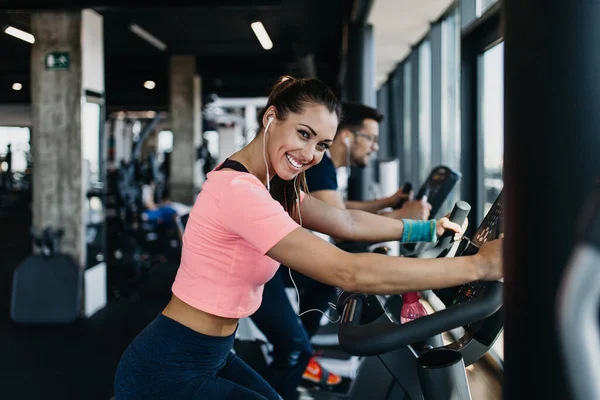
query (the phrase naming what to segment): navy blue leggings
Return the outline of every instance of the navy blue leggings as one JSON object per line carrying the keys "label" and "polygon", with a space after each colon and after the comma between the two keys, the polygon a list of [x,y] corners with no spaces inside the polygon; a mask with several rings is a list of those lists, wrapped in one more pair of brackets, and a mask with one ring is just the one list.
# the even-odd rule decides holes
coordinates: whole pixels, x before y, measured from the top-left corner
{"label": "navy blue leggings", "polygon": [[117,367],[114,384],[116,400],[159,399],[179,400],[216,399],[277,400],[281,399],[272,387],[257,373],[231,351],[233,345],[235,334],[225,337],[207,336],[192,330],[161,314],[141,332],[126,349]]}
{"label": "navy blue leggings", "polygon": [[[317,312],[311,312],[299,317],[292,307],[285,291],[286,285],[292,285],[287,267],[281,266],[276,274],[264,287],[262,303],[258,310],[251,316],[252,320],[273,346],[273,361],[268,367],[263,376],[280,395],[286,400],[294,400],[298,398],[297,388],[301,382],[303,373],[313,353],[310,339],[318,329],[322,314]],[[301,299],[300,303],[301,311],[313,309],[327,310],[328,304],[335,292],[334,288],[316,281],[306,276],[293,272],[293,278],[299,288]]]}

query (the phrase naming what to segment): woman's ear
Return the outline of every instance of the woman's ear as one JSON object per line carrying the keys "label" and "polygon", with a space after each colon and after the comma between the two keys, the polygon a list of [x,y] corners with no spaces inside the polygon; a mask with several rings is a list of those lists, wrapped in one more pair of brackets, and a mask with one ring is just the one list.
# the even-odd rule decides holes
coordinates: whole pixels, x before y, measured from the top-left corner
{"label": "woman's ear", "polygon": [[[262,125],[263,127],[267,127],[269,123],[271,123],[275,120],[276,116],[276,111],[274,106],[270,106],[266,111],[263,116],[262,121]],[[271,122],[268,121],[271,120]]]}

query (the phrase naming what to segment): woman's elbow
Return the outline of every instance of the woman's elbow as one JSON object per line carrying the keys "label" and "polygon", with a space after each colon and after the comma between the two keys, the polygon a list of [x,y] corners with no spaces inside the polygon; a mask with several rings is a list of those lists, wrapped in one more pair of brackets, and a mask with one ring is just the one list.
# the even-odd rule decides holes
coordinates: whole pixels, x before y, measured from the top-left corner
{"label": "woman's elbow", "polygon": [[354,263],[352,259],[355,258],[355,255],[349,254],[348,261],[339,266],[336,272],[336,285],[342,289],[348,292],[356,292],[360,286],[358,273],[359,269],[355,267]]}

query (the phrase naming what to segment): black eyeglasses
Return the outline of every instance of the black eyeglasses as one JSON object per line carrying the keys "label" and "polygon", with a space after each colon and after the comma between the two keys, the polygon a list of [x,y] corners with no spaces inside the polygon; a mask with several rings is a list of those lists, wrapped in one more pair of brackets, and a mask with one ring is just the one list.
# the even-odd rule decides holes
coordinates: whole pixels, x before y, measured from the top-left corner
{"label": "black eyeglasses", "polygon": [[355,135],[363,137],[367,139],[374,144],[377,144],[378,142],[378,136],[376,135],[368,134],[357,131],[349,130]]}

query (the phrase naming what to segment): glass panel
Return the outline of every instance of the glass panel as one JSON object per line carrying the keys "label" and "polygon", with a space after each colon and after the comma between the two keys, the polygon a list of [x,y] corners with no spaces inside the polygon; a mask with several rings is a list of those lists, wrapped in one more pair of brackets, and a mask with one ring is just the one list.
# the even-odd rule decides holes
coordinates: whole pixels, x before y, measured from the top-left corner
{"label": "glass panel", "polygon": [[442,114],[441,133],[442,155],[442,162],[452,168],[460,170],[460,151],[461,147],[459,108],[460,95],[459,76],[460,60],[459,53],[460,41],[458,21],[458,14],[455,12],[442,22],[442,87],[441,98]]}
{"label": "glass panel", "polygon": [[[484,170],[483,179],[484,201],[482,218],[488,212],[503,187],[503,160],[504,136],[504,43],[502,42],[483,53],[479,61],[481,76],[480,80],[481,97],[479,121],[480,132],[483,142],[483,162]],[[500,359],[504,360],[504,343],[503,332],[492,348],[492,350]]]}
{"label": "glass panel", "polygon": [[[461,167],[460,101],[460,31],[458,10],[454,10],[442,23],[441,70],[441,155],[442,163],[453,169],[460,171]],[[444,208],[449,209],[460,197],[460,184],[458,184],[448,198]]]}
{"label": "glass panel", "polygon": [[402,166],[403,153],[404,129],[403,125],[404,121],[399,119],[404,116],[403,83],[404,76],[401,74],[402,70],[396,70],[392,79],[392,85],[393,89],[390,94],[392,101],[392,105],[390,108],[390,113],[393,114],[393,120],[390,129],[390,134],[393,135],[394,141],[393,140],[394,146],[392,155],[400,160],[400,171],[402,174],[403,164]]}
{"label": "glass panel", "polygon": [[432,167],[431,164],[432,142],[431,133],[431,96],[432,92],[431,87],[431,42],[425,41],[419,48],[419,183],[425,182]]}
{"label": "glass panel", "polygon": [[477,0],[476,3],[476,16],[479,17],[483,15],[491,6],[495,4],[499,0]]}
{"label": "glass panel", "polygon": [[481,98],[479,116],[480,137],[483,143],[483,203],[482,217],[488,212],[503,186],[503,158],[504,136],[504,70],[503,66],[504,54],[504,44],[500,43],[486,51],[479,57],[480,75],[480,88]]}
{"label": "glass panel", "polygon": [[411,125],[411,101],[412,75],[410,62],[405,62],[403,70],[404,70],[404,94],[403,92],[404,100],[404,115],[403,128],[404,132],[403,139],[403,147],[404,151],[402,163],[403,167],[402,169],[403,179],[410,179],[412,175],[411,167],[412,153],[412,142],[411,138],[412,134]]}
{"label": "glass panel", "polygon": [[26,127],[0,127],[0,171],[7,172],[8,168],[8,163],[5,159],[8,152],[8,147],[10,144],[11,162],[11,173],[25,173],[27,166],[27,161],[30,155],[30,129]]}
{"label": "glass panel", "polygon": [[476,0],[461,0],[459,3],[462,29],[464,29],[476,20],[477,16],[476,15]]}
{"label": "glass panel", "polygon": [[88,191],[93,183],[101,181],[100,176],[100,116],[101,108],[99,104],[91,102],[84,102],[82,108],[82,118],[81,122],[82,130],[82,150],[84,162],[84,175],[87,186],[83,187]]}

